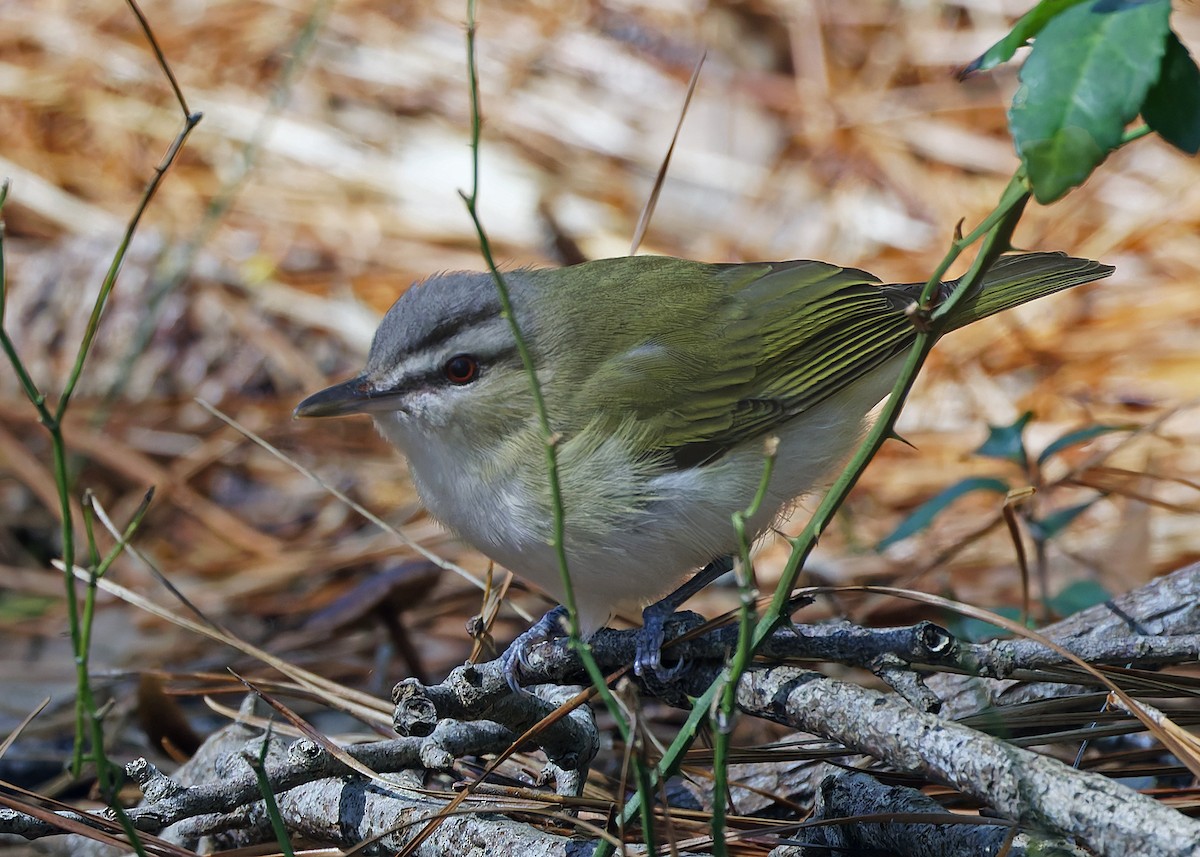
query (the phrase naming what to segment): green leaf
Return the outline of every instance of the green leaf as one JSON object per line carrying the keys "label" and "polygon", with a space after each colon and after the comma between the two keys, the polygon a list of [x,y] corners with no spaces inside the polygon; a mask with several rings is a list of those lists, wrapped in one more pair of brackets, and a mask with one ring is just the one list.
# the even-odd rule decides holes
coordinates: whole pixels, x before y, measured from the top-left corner
{"label": "green leaf", "polygon": [[928,527],[939,513],[960,497],[976,491],[988,491],[1006,495],[1010,488],[1003,480],[991,477],[969,477],[947,488],[920,506],[900,523],[893,531],[876,545],[876,550],[880,551]]}
{"label": "green leaf", "polygon": [[1038,455],[1037,462],[1040,466],[1056,454],[1068,448],[1085,442],[1108,433],[1133,430],[1138,427],[1134,425],[1115,425],[1097,424],[1072,431],[1063,435],[1051,443]]}
{"label": "green leaf", "polygon": [[1170,144],[1190,155],[1196,155],[1200,148],[1200,72],[1187,49],[1173,32],[1169,32],[1159,78],[1150,89],[1140,111],[1149,126]]}
{"label": "green leaf", "polygon": [[1032,412],[1025,412],[1012,425],[1002,426],[989,426],[989,436],[981,446],[975,450],[975,454],[1015,462],[1023,466],[1029,461],[1023,439],[1024,429],[1033,416]]}
{"label": "green leaf", "polygon": [[1084,580],[1070,584],[1057,594],[1048,600],[1048,605],[1058,616],[1069,616],[1080,611],[1110,600],[1111,594],[1098,583],[1090,580]]}
{"label": "green leaf", "polygon": [[1096,0],[1069,8],[1046,23],[1020,73],[1020,85],[1008,114],[1017,151],[1026,169],[1035,196],[1041,204],[1050,203],[1084,181],[1120,142],[1126,125],[1138,114],[1151,86],[1158,79],[1169,29],[1170,0]]}
{"label": "green leaf", "polygon": [[1098,496],[1085,502],[1058,510],[1039,520],[1030,520],[1028,523],[1035,537],[1044,540],[1051,539],[1064,529],[1080,515],[1102,497]]}
{"label": "green leaf", "polygon": [[1007,35],[962,69],[958,75],[960,80],[976,72],[987,70],[1010,60],[1018,49],[1024,46],[1041,31],[1048,22],[1063,11],[1085,0],[1042,0],[1035,7],[1021,16]]}

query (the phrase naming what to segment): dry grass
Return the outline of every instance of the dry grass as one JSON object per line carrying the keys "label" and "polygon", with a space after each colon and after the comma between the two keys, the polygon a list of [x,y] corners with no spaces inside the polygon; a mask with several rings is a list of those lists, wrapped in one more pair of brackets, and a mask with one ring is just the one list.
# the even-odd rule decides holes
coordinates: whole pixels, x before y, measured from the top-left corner
{"label": "dry grass", "polygon": [[[158,199],[115,292],[68,434],[81,476],[120,521],[152,483],[161,491],[138,543],[211,615],[340,679],[383,691],[406,667],[373,660],[384,630],[361,623],[316,651],[304,644],[303,623],[401,553],[308,481],[209,417],[190,397],[214,402],[436,550],[476,571],[486,567],[421,517],[401,465],[363,423],[292,424],[288,412],[305,392],[357,368],[379,313],[411,282],[436,270],[481,267],[471,223],[456,191],[469,185],[468,111],[461,4],[352,0],[335,5],[286,85],[299,34],[316,11],[307,3],[159,3],[145,9],[187,96],[206,117]],[[553,237],[567,235],[590,257],[624,254],[701,50],[709,57],[643,250],[707,259],[818,258],[868,269],[890,280],[922,280],[945,251],[955,223],[988,212],[1014,164],[1002,113],[1016,82],[1011,68],[957,84],[951,72],[996,39],[1023,3],[617,3],[484,3],[479,37],[485,128],[481,214],[506,264],[554,264]],[[1006,471],[969,455],[993,424],[1034,410],[1033,446],[1092,421],[1146,424],[1173,413],[1156,431],[1121,447],[1105,464],[1181,481],[1124,476],[1115,495],[1086,513],[1051,552],[1053,589],[1088,578],[1119,592],[1200,555],[1200,347],[1200,166],[1152,140],[1117,155],[1087,186],[1053,208],[1030,210],[1016,238],[1026,248],[1067,250],[1117,265],[1114,278],[988,321],[941,344],[899,426],[919,452],[892,444],[873,465],[814,562],[827,580],[900,580],[995,511],[983,500],[964,501],[927,533],[879,556],[868,548],[909,508],[961,476]],[[125,7],[114,0],[0,5],[0,172],[14,179],[6,214],[11,298],[7,321],[40,384],[57,390],[119,230],[179,121],[169,94]],[[0,716],[21,717],[33,697],[69,684],[70,663],[56,641],[64,618],[46,570],[56,522],[41,433],[8,372],[0,372],[0,577],[5,635],[24,642],[0,661],[2,680],[15,689]],[[100,668],[223,666],[225,658],[115,605],[103,610]],[[1002,533],[979,541],[921,582],[991,607],[1020,597],[1011,544]],[[405,620],[432,675],[465,656],[462,620],[478,609],[478,594],[446,575]],[[1186,43],[1200,45],[1200,13],[1182,5],[1174,20]],[[115,575],[166,600],[137,562],[123,560]],[[768,580],[785,552],[768,546],[760,573]],[[1075,462],[1120,442],[1116,435],[1078,451]],[[914,618],[908,606],[887,608],[893,621]],[[704,604],[713,611],[733,602],[716,592]],[[149,317],[146,346],[127,354]],[[1063,491],[1046,502],[1068,504],[1082,495]],[[225,197],[229,208],[216,217],[208,206]]]}

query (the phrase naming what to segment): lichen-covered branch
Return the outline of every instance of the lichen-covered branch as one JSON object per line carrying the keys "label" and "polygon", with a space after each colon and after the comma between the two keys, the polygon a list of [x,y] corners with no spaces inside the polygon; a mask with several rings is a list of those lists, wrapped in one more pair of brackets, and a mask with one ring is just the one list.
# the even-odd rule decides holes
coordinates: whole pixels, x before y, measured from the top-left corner
{"label": "lichen-covered branch", "polygon": [[1025,750],[962,725],[916,709],[898,697],[789,665],[754,669],[739,683],[738,702],[743,712],[837,741],[850,750],[871,756],[897,771],[919,774],[967,793],[1009,818],[1036,829],[1075,837],[1101,855],[1138,855],[1142,857],[1200,857],[1200,822],[1102,775],[1078,770],[1051,758]]}

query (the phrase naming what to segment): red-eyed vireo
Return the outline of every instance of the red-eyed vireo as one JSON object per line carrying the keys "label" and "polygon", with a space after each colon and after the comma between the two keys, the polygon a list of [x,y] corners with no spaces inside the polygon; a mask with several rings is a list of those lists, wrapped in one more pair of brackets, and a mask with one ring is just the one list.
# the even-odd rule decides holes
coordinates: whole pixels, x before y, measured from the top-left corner
{"label": "red-eyed vireo", "polygon": [[[517,323],[528,343],[557,443],[568,568],[584,632],[601,627],[618,607],[640,607],[671,590],[686,573],[707,564],[708,575],[646,617],[650,627],[637,667],[657,669],[663,617],[724,566],[716,561],[736,550],[732,514],[749,506],[764,472],[766,438],[779,438],[766,502],[748,526],[759,534],[797,497],[813,489],[844,460],[861,435],[868,413],[889,393],[916,332],[910,311],[921,285],[883,285],[867,272],[814,261],[714,264],[642,255],[595,261],[560,269],[510,271],[505,277]],[[432,277],[403,293],[381,321],[363,374],[310,396],[295,409],[302,418],[369,412],[381,433],[404,453],[421,497],[433,516],[475,548],[560,600],[564,591],[551,539],[553,516],[543,437],[526,373],[491,273],[452,273]],[[1052,252],[1001,257],[946,321],[950,330],[1048,294],[1108,276],[1112,267]],[[515,677],[523,643],[507,662]],[[952,280],[937,297],[943,300],[958,284]]]}

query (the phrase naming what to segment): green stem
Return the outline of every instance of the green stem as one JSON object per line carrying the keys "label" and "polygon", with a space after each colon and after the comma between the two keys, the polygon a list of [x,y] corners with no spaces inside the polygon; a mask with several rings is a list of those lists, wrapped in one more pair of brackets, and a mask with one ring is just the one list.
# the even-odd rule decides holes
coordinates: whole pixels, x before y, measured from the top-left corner
{"label": "green stem", "polygon": [[[93,500],[90,492],[85,492],[84,513],[84,526],[88,544],[89,560],[88,586],[86,591],[82,616],[70,623],[77,674],[77,691],[75,707],[77,739],[74,743],[73,769],[77,776],[87,760],[95,765],[97,788],[101,798],[115,814],[136,853],[144,857],[145,852],[135,827],[119,803],[118,793],[124,778],[123,772],[109,760],[105,750],[104,713],[96,704],[90,683],[90,649],[99,579],[125,548],[145,513],[145,502],[138,511],[117,544],[105,559],[101,560],[95,538]],[[85,755],[83,751],[85,729],[91,750]],[[67,573],[74,571],[68,567]]]}
{"label": "green stem", "polygon": [[270,822],[275,839],[284,857],[294,857],[290,836],[275,797],[266,768],[266,761],[273,733],[270,723],[261,740],[259,751],[255,756],[244,752],[244,757],[254,773],[259,791],[263,799],[265,812]]}
{"label": "green stem", "polygon": [[[105,392],[104,400],[91,417],[92,426],[103,424],[133,376],[133,367],[146,352],[148,344],[156,331],[165,299],[184,284],[191,272],[196,259],[234,202],[257,163],[258,155],[282,108],[288,103],[294,81],[305,68],[318,35],[333,5],[332,0],[322,0],[314,5],[299,33],[290,45],[284,47],[280,53],[287,58],[264,111],[258,118],[239,154],[238,159],[206,207],[200,225],[190,233],[181,250],[170,254],[170,267],[155,276],[154,282],[145,297],[138,325],[127,343],[113,382]],[[168,67],[167,73],[186,115],[188,108]],[[163,66],[161,52],[155,51]]]}
{"label": "green stem", "polygon": [[[892,434],[894,423],[919,370],[939,335],[939,322],[967,294],[973,290],[982,275],[998,255],[1010,246],[1010,237],[1030,195],[1023,171],[1019,170],[1009,182],[996,207],[980,225],[967,236],[956,238],[923,290],[920,305],[926,305],[940,285],[947,270],[967,247],[983,238],[984,244],[960,286],[945,303],[932,313],[930,330],[918,333],[890,396],[875,423],[800,535],[791,541],[792,551],[770,604],[760,617],[755,627],[751,655],[777,628],[788,614],[786,610],[803,564],[875,453]],[[725,683],[721,675],[696,702],[684,727],[659,763],[657,773],[660,778],[674,771],[697,734],[698,726]],[[626,804],[623,817],[628,818],[640,810],[638,794]],[[596,857],[609,857],[612,847],[601,841],[596,851]]]}
{"label": "green stem", "polygon": [[[593,657],[590,647],[583,638],[565,547],[565,514],[557,455],[558,436],[553,430],[532,354],[513,308],[507,284],[496,263],[478,211],[479,187],[479,159],[482,123],[475,44],[477,28],[475,0],[467,0],[467,66],[469,81],[471,128],[471,193],[461,194],[473,223],[482,255],[495,283],[503,317],[508,321],[523,368],[529,379],[536,417],[542,435],[550,492],[552,520],[551,542],[560,572],[569,627],[569,645],[579,656],[591,681],[612,717],[624,741],[628,743],[634,739],[633,724],[626,722],[621,708],[607,686],[606,678]],[[653,794],[642,789],[653,786],[640,758],[633,761],[639,796]],[[652,825],[645,823],[643,827],[648,846],[652,847]],[[648,799],[645,803],[644,823],[652,820]]]}
{"label": "green stem", "polygon": [[1148,136],[1153,133],[1153,129],[1148,125],[1144,124],[1135,128],[1125,131],[1120,142],[1116,148],[1120,148],[1143,137]]}
{"label": "green stem", "polygon": [[[87,758],[94,762],[100,794],[115,813],[137,854],[145,854],[136,829],[118,803],[117,791],[123,776],[107,759],[104,746],[103,715],[96,706],[89,675],[90,642],[95,603],[95,581],[125,546],[121,543],[106,562],[99,563],[90,516],[85,519],[92,558],[91,582],[81,617],[75,577],[76,553],[73,512],[71,507],[72,479],[68,468],[63,423],[90,350],[98,332],[100,319],[130,244],[143,214],[201,116],[189,109],[149,25],[134,0],[127,0],[172,88],[184,114],[184,127],[174,138],[146,188],[118,246],[93,306],[88,324],[58,402],[52,409],[30,376],[5,326],[7,286],[3,248],[4,230],[0,220],[0,346],[16,374],[24,392],[50,437],[53,476],[60,507],[60,534],[69,626],[76,671],[75,738],[71,769],[76,776],[81,772],[85,760],[84,745],[90,747]],[[0,210],[7,197],[8,183],[0,185]]]}
{"label": "green stem", "polygon": [[922,293],[922,304],[930,299],[950,266],[967,247],[983,238],[983,245],[973,264],[953,294],[933,312],[929,331],[919,331],[899,376],[877,420],[800,535],[791,540],[792,552],[782,574],[771,603],[764,612],[756,629],[755,647],[774,632],[787,614],[785,609],[801,569],[817,542],[875,454],[892,435],[895,422],[919,371],[940,334],[940,323],[960,301],[973,291],[982,276],[1000,253],[1009,248],[1011,235],[1029,197],[1023,172],[1019,171],[1010,181],[994,211],[969,235],[955,240]]}
{"label": "green stem", "polygon": [[755,609],[758,594],[755,588],[751,552],[752,535],[747,531],[747,522],[758,514],[765,501],[777,454],[778,438],[772,437],[766,441],[764,468],[757,491],[748,509],[734,513],[732,521],[738,540],[740,563],[735,566],[740,601],[738,643],[720,681],[721,687],[719,703],[713,715],[713,768],[714,772],[712,834],[714,855],[724,857],[727,853],[724,835],[726,824],[726,805],[730,792],[728,782],[728,763],[730,742],[736,713],[736,694],[739,681],[752,660],[754,651],[753,635],[757,620]]}
{"label": "green stem", "polygon": [[[529,378],[535,413],[544,442],[543,446],[548,475],[552,517],[551,543],[561,573],[573,647],[579,645],[581,654],[587,647],[583,642],[565,548],[565,514],[557,456],[557,437],[552,429],[544,396],[537,374],[537,369],[526,339],[514,312],[507,284],[496,263],[478,211],[479,187],[479,154],[481,146],[481,118],[475,44],[476,35],[475,0],[468,0],[467,40],[471,122],[471,174],[472,188],[470,194],[461,194],[473,222],[484,261],[495,283],[503,317],[507,319],[525,372]],[[605,684],[597,665],[595,674],[600,676],[599,686]]]}
{"label": "green stem", "polygon": [[154,175],[143,192],[141,199],[127,225],[121,240],[111,262],[93,306],[79,349],[54,413],[55,420],[61,421],[68,407],[99,329],[100,318],[116,281],[131,242],[143,216],[166,174],[190,134],[202,118],[202,113],[186,113],[184,121],[184,127],[174,139],[159,164],[155,168]]}
{"label": "green stem", "polygon": [[43,424],[49,424],[52,418],[45,404],[45,397],[38,389],[19,356],[5,326],[5,318],[7,299],[6,263],[4,246],[5,224],[3,217],[3,210],[10,188],[10,183],[7,178],[0,181],[0,346],[14,370],[24,393],[37,410]]}

